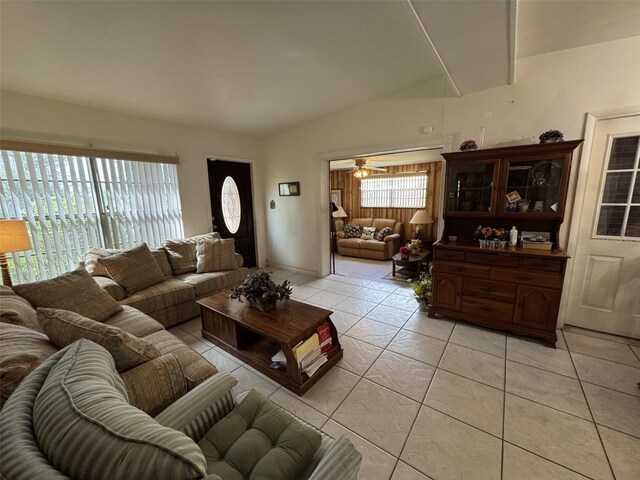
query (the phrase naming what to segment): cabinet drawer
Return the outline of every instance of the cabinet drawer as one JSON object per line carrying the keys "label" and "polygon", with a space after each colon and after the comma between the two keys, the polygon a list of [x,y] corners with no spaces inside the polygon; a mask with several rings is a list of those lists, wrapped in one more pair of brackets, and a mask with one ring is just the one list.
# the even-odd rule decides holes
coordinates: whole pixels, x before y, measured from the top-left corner
{"label": "cabinet drawer", "polygon": [[524,270],[500,269],[492,269],[490,279],[499,281],[533,285],[551,288],[562,288],[563,276],[559,275],[540,273]]}
{"label": "cabinet drawer", "polygon": [[467,262],[479,264],[491,265],[509,267],[520,267],[520,259],[517,257],[511,256],[507,254],[491,253],[467,253],[466,258]]}
{"label": "cabinet drawer", "polygon": [[439,272],[440,272],[478,278],[489,278],[490,267],[486,267],[471,265],[463,263],[445,262],[434,262],[434,269]]}
{"label": "cabinet drawer", "polygon": [[463,296],[462,301],[462,312],[503,323],[512,323],[513,317],[513,304],[473,297]]}
{"label": "cabinet drawer", "polygon": [[463,285],[463,295],[482,298],[492,299],[505,302],[513,302],[516,296],[517,287],[515,284],[495,281],[483,280],[478,280],[471,278],[465,278]]}
{"label": "cabinet drawer", "polygon": [[464,252],[459,251],[455,251],[443,249],[436,249],[434,258],[437,260],[463,261],[465,256]]}
{"label": "cabinet drawer", "polygon": [[562,273],[563,265],[563,261],[561,260],[538,258],[525,258],[523,261],[524,268],[529,268],[548,271]]}

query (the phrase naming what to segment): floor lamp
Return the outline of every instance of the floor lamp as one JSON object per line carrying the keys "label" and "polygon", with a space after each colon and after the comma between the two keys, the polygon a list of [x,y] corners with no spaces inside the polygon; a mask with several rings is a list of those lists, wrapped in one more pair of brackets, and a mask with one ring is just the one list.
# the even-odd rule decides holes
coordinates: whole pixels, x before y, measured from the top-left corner
{"label": "floor lamp", "polygon": [[12,286],[12,281],[7,262],[6,255],[8,253],[30,250],[32,247],[31,241],[27,230],[25,221],[19,220],[0,220],[0,267],[2,274],[3,285],[8,286]]}

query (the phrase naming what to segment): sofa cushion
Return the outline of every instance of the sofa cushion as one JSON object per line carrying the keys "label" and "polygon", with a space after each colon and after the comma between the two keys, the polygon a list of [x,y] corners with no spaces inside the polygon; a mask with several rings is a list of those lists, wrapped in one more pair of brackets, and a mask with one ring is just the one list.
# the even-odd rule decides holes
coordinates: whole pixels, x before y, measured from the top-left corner
{"label": "sofa cushion", "polygon": [[168,259],[167,254],[164,248],[160,247],[161,248],[151,249],[151,252],[159,266],[165,278],[173,276],[173,273]]}
{"label": "sofa cushion", "polygon": [[226,288],[234,286],[244,281],[248,274],[248,269],[244,268],[228,271],[205,273],[188,273],[180,275],[176,277],[194,288],[196,299]]}
{"label": "sofa cushion", "polygon": [[225,479],[231,480],[250,479],[270,480],[293,479],[299,478],[321,444],[322,439],[320,433],[300,421],[262,396],[259,392],[252,390],[234,409],[221,420],[215,424],[198,444],[204,453],[207,463],[207,473],[216,474]]}
{"label": "sofa cushion", "polygon": [[363,240],[360,238],[347,238],[343,239],[339,239],[338,241],[338,245],[342,247],[351,248],[360,248],[360,245]]}
{"label": "sofa cushion", "polygon": [[385,243],[377,240],[363,240],[360,244],[360,249],[365,250],[385,251]]}
{"label": "sofa cushion", "polygon": [[217,369],[202,356],[174,335],[163,329],[144,338],[158,348],[163,355],[168,354],[173,354],[178,361],[184,372],[185,376],[190,383],[190,387],[197,385],[207,378],[218,372]]}
{"label": "sofa cushion", "polygon": [[376,240],[380,241],[384,241],[385,238],[393,233],[393,228],[388,226],[381,229],[376,237]]}
{"label": "sofa cushion", "polygon": [[129,305],[142,311],[147,313],[164,308],[168,306],[185,302],[195,299],[195,294],[193,288],[183,282],[172,277],[161,282],[131,295],[121,302],[124,305]]}
{"label": "sofa cushion", "polygon": [[369,227],[373,226],[373,218],[353,218],[350,223],[359,225],[362,227]]}
{"label": "sofa cushion", "polygon": [[42,308],[38,308],[37,312],[39,325],[57,348],[63,348],[82,338],[88,339],[105,348],[112,356],[118,371],[123,372],[140,364],[161,356],[160,351],[148,341],[130,334],[121,329],[92,320],[70,311]]}
{"label": "sofa cushion", "polygon": [[218,239],[205,237],[197,240],[196,250],[197,260],[197,273],[218,272],[228,270],[234,270],[238,268],[235,257],[235,242],[233,238],[227,239]]}
{"label": "sofa cushion", "polygon": [[113,360],[106,350],[87,340],[80,340],[69,347],[59,361],[50,371],[35,400],[33,410],[33,425],[35,436],[44,455],[57,470],[71,478],[111,479],[120,478],[188,479],[202,478],[206,473],[206,461],[199,447],[182,432],[162,426],[147,414],[129,405],[125,387],[114,367]]}
{"label": "sofa cushion", "polygon": [[125,305],[122,311],[110,317],[102,323],[122,329],[126,332],[137,337],[144,337],[153,333],[164,329],[164,326],[146,314],[135,308]]}
{"label": "sofa cushion", "polygon": [[8,398],[28,374],[58,350],[49,340],[44,333],[23,326],[6,323],[0,323],[0,409]]}
{"label": "sofa cushion", "polygon": [[364,240],[372,240],[375,234],[375,227],[364,227],[362,233],[361,238]]}
{"label": "sofa cushion", "polygon": [[84,260],[84,268],[93,276],[109,277],[109,275],[106,268],[98,262],[98,259],[107,257],[113,254],[119,253],[122,250],[114,249],[107,249],[99,247],[92,247],[86,252]]}
{"label": "sofa cushion", "polygon": [[127,297],[127,295],[123,287],[119,285],[116,281],[109,277],[101,276],[93,276],[93,278],[100,287],[109,293],[109,295],[117,301],[121,301]]}
{"label": "sofa cushion", "polygon": [[354,223],[350,223],[344,227],[344,231],[345,239],[355,238],[359,238],[361,235],[362,231],[362,227],[359,225]]}
{"label": "sofa cushion", "polygon": [[376,227],[377,230],[380,230],[386,227],[390,227],[393,231],[397,222],[393,219],[375,219],[373,220],[373,224],[372,226]]}
{"label": "sofa cushion", "polygon": [[98,263],[106,268],[110,276],[130,294],[134,293],[161,282],[166,278],[146,243],[142,243],[134,248],[102,258],[97,259]]}
{"label": "sofa cushion", "polygon": [[0,285],[0,323],[5,323],[23,326],[32,329],[40,331],[40,328],[38,324],[35,310],[28,301],[16,294],[11,287]]}
{"label": "sofa cushion", "polygon": [[198,239],[203,238],[220,238],[220,235],[216,232],[200,235],[185,239],[172,239],[163,241],[162,244],[165,250],[174,275],[195,271],[197,267],[197,256],[196,247]]}
{"label": "sofa cushion", "polygon": [[65,273],[52,279],[14,286],[14,292],[28,300],[33,307],[53,308],[72,311],[97,321],[103,321],[113,314],[122,310],[121,306],[104,290],[98,285],[85,268],[81,267],[73,271]]}

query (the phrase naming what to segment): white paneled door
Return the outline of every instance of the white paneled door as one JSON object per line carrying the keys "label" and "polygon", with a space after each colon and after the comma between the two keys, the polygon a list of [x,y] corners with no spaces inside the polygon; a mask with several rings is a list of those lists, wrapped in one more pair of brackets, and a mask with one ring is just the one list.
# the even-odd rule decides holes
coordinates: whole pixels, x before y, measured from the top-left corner
{"label": "white paneled door", "polygon": [[[575,219],[572,228],[577,228],[577,241],[573,257],[573,270],[569,287],[565,323],[594,330],[632,337],[640,339],[640,115],[598,121],[595,128],[586,181],[579,218]],[[577,207],[581,198],[576,198]]]}

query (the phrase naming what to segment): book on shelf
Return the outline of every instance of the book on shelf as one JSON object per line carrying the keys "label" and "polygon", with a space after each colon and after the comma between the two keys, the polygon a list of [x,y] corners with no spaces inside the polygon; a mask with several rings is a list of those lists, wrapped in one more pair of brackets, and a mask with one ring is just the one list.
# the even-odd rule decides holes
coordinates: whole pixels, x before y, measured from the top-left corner
{"label": "book on shelf", "polygon": [[287,362],[286,357],[283,351],[284,350],[279,350],[271,359],[271,363],[270,367],[274,369],[282,370],[286,370],[287,368]]}
{"label": "book on shelf", "polygon": [[315,350],[320,348],[318,334],[314,333],[313,335],[293,348],[293,353],[297,361],[300,363],[302,359]]}
{"label": "book on shelf", "polygon": [[321,354],[314,362],[307,367],[304,371],[309,377],[313,376],[318,370],[323,365],[328,361],[327,356],[323,354]]}
{"label": "book on shelf", "polygon": [[333,344],[332,340],[332,336],[329,322],[325,322],[317,328],[317,334],[319,338],[319,342],[322,353],[326,353],[332,348]]}

